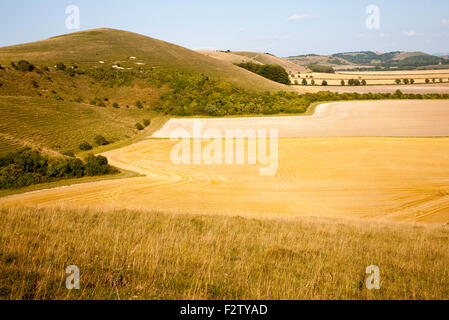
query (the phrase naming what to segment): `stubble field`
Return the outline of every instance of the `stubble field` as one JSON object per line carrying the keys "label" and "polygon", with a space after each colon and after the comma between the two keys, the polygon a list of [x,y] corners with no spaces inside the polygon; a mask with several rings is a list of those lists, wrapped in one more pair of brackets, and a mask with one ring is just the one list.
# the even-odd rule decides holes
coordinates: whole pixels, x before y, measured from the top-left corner
{"label": "stubble field", "polygon": [[[259,176],[259,165],[196,165],[192,164],[176,165],[170,161],[170,151],[178,143],[167,139],[150,139],[119,149],[104,153],[112,165],[145,175],[141,177],[91,183],[16,195],[0,199],[0,205],[11,207],[22,205],[40,208],[60,206],[117,209],[160,210],[170,212],[241,215],[253,217],[275,217],[320,216],[363,218],[378,218],[392,220],[428,222],[445,224],[449,222],[449,141],[446,123],[449,115],[446,101],[425,101],[419,109],[415,102],[385,102],[373,102],[378,108],[370,108],[370,103],[342,103],[328,106],[313,117],[298,117],[296,135],[309,138],[292,138],[295,124],[293,117],[280,118],[273,124],[282,128],[283,118],[289,131],[280,131],[278,169],[274,176]],[[257,129],[257,118],[220,119],[232,128],[253,126]],[[154,135],[161,136],[175,128],[169,123]],[[393,118],[387,121],[381,107],[389,108]],[[259,118],[264,127],[273,118]],[[371,137],[357,137],[356,131],[368,133]],[[331,112],[345,107],[347,112]],[[204,140],[202,148],[208,144]]]}

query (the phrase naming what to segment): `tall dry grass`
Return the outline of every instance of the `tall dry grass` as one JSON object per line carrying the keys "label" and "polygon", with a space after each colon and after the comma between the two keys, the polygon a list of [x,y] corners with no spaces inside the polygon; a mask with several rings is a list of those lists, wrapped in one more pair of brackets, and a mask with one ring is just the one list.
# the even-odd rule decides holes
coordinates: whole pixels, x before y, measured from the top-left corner
{"label": "tall dry grass", "polygon": [[[445,299],[449,298],[449,227],[308,218],[297,218],[289,220],[259,220],[236,217],[175,215],[150,212],[137,212],[121,211],[109,212],[61,209],[0,209],[0,299]],[[65,267],[76,264],[81,270],[81,290],[70,291],[65,288]],[[365,286],[365,268],[370,265],[379,265],[381,272],[381,290],[368,291]]]}

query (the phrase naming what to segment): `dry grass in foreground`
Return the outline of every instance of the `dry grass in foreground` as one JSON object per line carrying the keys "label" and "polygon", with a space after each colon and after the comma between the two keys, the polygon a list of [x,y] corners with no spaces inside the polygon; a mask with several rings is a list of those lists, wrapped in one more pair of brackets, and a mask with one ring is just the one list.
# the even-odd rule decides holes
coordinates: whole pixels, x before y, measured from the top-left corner
{"label": "dry grass in foreground", "polygon": [[[123,211],[107,212],[63,209],[5,209],[0,211],[0,299],[445,299],[449,298],[449,226],[429,226],[329,219],[299,218],[287,220],[260,220],[235,217],[176,215],[156,213]],[[65,267],[76,264],[81,270],[81,291],[68,291],[65,287]],[[365,286],[365,268],[372,264],[380,266],[382,286],[380,290],[368,291]]]}

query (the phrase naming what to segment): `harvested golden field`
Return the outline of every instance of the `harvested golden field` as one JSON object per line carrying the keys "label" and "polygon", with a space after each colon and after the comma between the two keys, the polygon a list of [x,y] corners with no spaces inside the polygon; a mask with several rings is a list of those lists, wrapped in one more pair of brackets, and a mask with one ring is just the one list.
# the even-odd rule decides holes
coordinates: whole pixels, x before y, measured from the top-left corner
{"label": "harvested golden field", "polygon": [[[273,121],[270,126],[281,128],[280,135],[289,137],[305,135],[313,138],[280,138],[278,147],[279,157],[277,162],[278,170],[274,176],[259,176],[259,165],[209,165],[203,164],[174,165],[170,159],[170,154],[177,143],[164,139],[151,139],[105,153],[112,165],[146,175],[142,177],[98,182],[16,195],[0,199],[0,206],[53,207],[57,206],[117,209],[161,210],[175,212],[242,215],[257,217],[331,216],[336,217],[377,218],[392,220],[449,223],[449,140],[446,126],[449,110],[446,101],[393,101],[371,102],[367,101],[322,105],[314,117],[239,118],[204,120],[205,128],[213,126],[208,121],[218,121],[217,128],[254,128],[270,128],[268,121]],[[389,136],[414,135],[443,136],[431,138],[367,137],[337,137],[346,134],[355,136],[370,135]],[[174,120],[176,125],[171,127],[171,121],[154,136],[177,128],[187,127]],[[183,119],[181,123],[191,123],[190,119]],[[205,140],[202,144],[203,151],[208,144]],[[393,117],[388,120],[388,110]],[[326,134],[335,137],[320,137]],[[350,111],[357,108],[357,113]]]}
{"label": "harvested golden field", "polygon": [[[166,139],[149,139],[105,153],[112,165],[145,175],[141,177],[96,182],[9,196],[0,199],[0,206],[53,207],[57,206],[120,209],[158,210],[187,213],[243,215],[253,217],[281,217],[318,216],[372,218],[405,221],[414,221],[445,224],[449,222],[449,142],[447,126],[449,108],[446,101],[365,101],[322,105],[313,117],[237,118],[206,120],[204,130],[212,126],[209,122],[218,121],[216,128],[258,128],[257,123],[261,124],[259,128],[281,128],[277,160],[270,163],[278,168],[274,176],[260,176],[259,168],[264,166],[245,164],[220,165],[194,164],[175,165],[170,159],[170,154],[177,143]],[[182,123],[191,123],[191,119],[183,119],[181,123],[172,120],[154,136],[183,127]],[[195,154],[203,152],[210,142],[202,141],[202,149]],[[303,135],[311,138],[291,138]],[[401,136],[413,136],[430,136],[411,138]],[[360,137],[367,134],[379,137]],[[355,137],[342,137],[346,134]]]}
{"label": "harvested golden field", "polygon": [[[404,93],[409,94],[449,94],[449,83],[438,83],[436,84],[424,84],[402,85],[378,85],[356,86],[323,86],[319,85],[313,86],[302,86],[300,85],[291,87],[295,89],[295,91],[301,94],[307,92],[312,92],[327,91],[343,93],[354,93],[354,92],[362,94],[365,93],[394,93],[398,90]],[[321,84],[321,82],[317,82],[317,84]]]}
{"label": "harvested golden field", "polygon": [[[449,295],[449,243],[448,226],[430,226],[316,218],[273,219],[269,220],[234,217],[175,215],[153,212],[57,209],[0,210],[0,299],[219,299],[447,299]],[[65,268],[74,264],[80,269],[80,290],[68,291],[65,286]],[[380,273],[380,290],[368,290],[365,284],[367,279],[366,268],[372,265],[378,266]]]}
{"label": "harvested golden field", "polygon": [[[338,71],[335,73],[321,73],[315,72],[296,74],[290,77],[293,84],[296,80],[300,86],[303,79],[307,80],[309,84],[314,80],[317,86],[321,85],[323,80],[326,80],[329,86],[341,86],[341,81],[344,80],[347,86],[348,80],[352,79],[365,80],[368,86],[393,86],[397,89],[403,90],[403,88],[413,87],[413,85],[404,86],[402,82],[400,86],[395,83],[396,79],[413,79],[416,86],[417,85],[426,85],[426,79],[428,79],[433,86],[445,86],[449,83],[449,70],[445,69],[440,70],[421,70],[399,71]],[[357,92],[361,88],[355,87],[347,87],[348,92]],[[432,90],[432,86],[423,86],[431,90]],[[377,92],[390,92],[388,91],[374,91]],[[429,93],[425,91],[423,92],[415,92],[418,93]],[[370,91],[362,91],[366,93]],[[447,89],[446,94],[449,89]]]}
{"label": "harvested golden field", "polygon": [[168,140],[148,140],[106,154],[112,165],[147,175],[142,177],[82,184],[12,196],[0,199],[0,206],[28,206],[37,208],[63,206],[72,208],[81,207],[117,209],[161,210],[173,212],[242,215],[253,217],[282,217],[315,216],[378,218],[392,220],[449,223],[449,138],[310,138],[306,139],[280,139],[279,144],[279,168],[275,176],[259,176],[259,166],[243,165],[173,165],[170,161],[170,151],[175,143]]}
{"label": "harvested golden field", "polygon": [[172,212],[241,215],[252,217],[287,217],[310,216],[373,218],[403,221],[414,221],[445,224],[449,222],[449,138],[311,138],[279,139],[279,167],[275,176],[260,176],[258,165],[175,165],[170,162],[170,152],[176,143],[162,139],[153,139],[105,153],[113,165],[146,175],[142,177],[96,182],[10,196],[0,199],[0,206],[12,207],[27,206],[39,208],[63,206],[73,208],[81,207],[115,209],[161,210]]}
{"label": "harvested golden field", "polygon": [[[269,117],[210,118],[201,119],[202,130],[217,129],[224,136],[226,129],[238,128],[243,130],[252,129],[278,129],[280,138],[315,137],[341,137],[346,136],[359,137],[363,136],[374,137],[386,136],[391,137],[449,137],[449,100],[388,100],[384,101],[355,101],[326,103],[318,105],[312,115]],[[182,128],[192,133],[194,121],[198,119],[172,118],[162,128],[152,135],[156,138],[170,138],[173,131]]]}

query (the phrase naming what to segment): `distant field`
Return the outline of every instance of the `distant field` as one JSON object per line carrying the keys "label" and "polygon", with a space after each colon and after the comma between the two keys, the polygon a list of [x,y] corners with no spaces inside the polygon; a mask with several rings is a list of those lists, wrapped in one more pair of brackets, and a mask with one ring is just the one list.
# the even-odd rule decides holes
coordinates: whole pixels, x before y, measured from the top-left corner
{"label": "distant field", "polygon": [[378,85],[356,86],[329,86],[325,87],[321,86],[294,86],[294,87],[298,93],[311,92],[317,92],[325,90],[327,91],[343,93],[354,93],[354,92],[362,94],[365,93],[394,93],[398,90],[404,93],[409,94],[449,94],[449,83],[437,84],[432,84],[396,85]]}
{"label": "distant field", "polygon": [[[304,78],[311,84],[312,78],[316,83],[316,85],[320,86],[323,80],[326,80],[330,86],[340,86],[343,79],[348,86],[347,80],[351,79],[365,80],[368,86],[371,85],[396,85],[395,79],[402,79],[406,78],[415,80],[415,84],[425,84],[427,79],[429,79],[431,84],[435,78],[435,83],[440,84],[440,79],[442,79],[443,83],[449,83],[449,70],[445,69],[440,70],[422,70],[400,71],[369,71],[363,72],[351,71],[338,71],[335,73],[309,73],[297,74],[291,77],[292,82],[297,81],[300,86]],[[355,91],[359,88],[354,87]],[[398,85],[398,89],[401,89],[402,83],[400,88]]]}
{"label": "distant field", "polygon": [[[449,299],[449,226],[430,226],[356,221],[341,219],[324,219],[304,218],[267,220],[216,216],[174,215],[143,211],[123,211],[56,209],[48,210],[20,209],[14,210],[0,210],[0,299],[98,299],[129,300],[152,299],[274,299]],[[76,264],[80,269],[80,290],[68,291],[65,286],[65,267]],[[367,278],[366,267],[376,264],[380,269],[381,289],[369,291],[364,284]]]}

